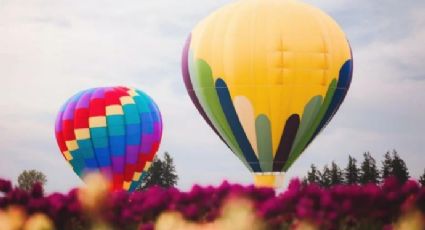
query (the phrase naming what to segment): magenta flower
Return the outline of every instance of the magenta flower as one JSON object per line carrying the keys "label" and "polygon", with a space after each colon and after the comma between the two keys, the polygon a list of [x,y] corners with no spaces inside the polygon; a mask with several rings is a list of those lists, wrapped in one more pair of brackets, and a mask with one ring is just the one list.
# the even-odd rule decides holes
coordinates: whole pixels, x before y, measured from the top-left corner
{"label": "magenta flower", "polygon": [[11,191],[12,189],[12,185],[10,181],[6,180],[0,179],[0,192],[7,193]]}
{"label": "magenta flower", "polygon": [[37,183],[34,184],[32,188],[30,193],[33,198],[39,198],[43,197],[44,193],[43,194],[43,189],[42,184],[37,182]]}
{"label": "magenta flower", "polygon": [[12,205],[19,205],[30,215],[37,212],[44,213],[52,219],[57,229],[62,229],[66,226],[79,226],[84,229],[90,227],[92,217],[100,218],[114,228],[119,229],[153,229],[156,220],[160,214],[166,211],[176,211],[181,213],[183,217],[191,221],[204,223],[216,220],[220,216],[220,212],[225,203],[234,198],[244,198],[251,201],[258,217],[264,221],[268,229],[286,229],[292,226],[296,220],[307,220],[315,224],[322,229],[355,229],[365,223],[381,228],[391,229],[391,224],[395,221],[405,212],[417,208],[425,213],[425,187],[420,187],[417,182],[411,181],[401,184],[394,178],[389,178],[380,185],[371,184],[363,185],[338,185],[327,188],[323,188],[315,184],[304,184],[296,179],[291,181],[287,190],[279,194],[275,194],[274,190],[249,186],[233,185],[225,181],[219,187],[195,185],[189,192],[182,192],[175,188],[167,188],[153,187],[140,192],[128,193],[123,191],[111,192],[106,200],[101,204],[97,215],[91,214],[84,210],[78,198],[78,189],[73,189],[68,194],[54,193],[45,197],[41,185],[35,185],[29,193],[13,187],[8,180],[0,180],[0,209],[6,209]]}

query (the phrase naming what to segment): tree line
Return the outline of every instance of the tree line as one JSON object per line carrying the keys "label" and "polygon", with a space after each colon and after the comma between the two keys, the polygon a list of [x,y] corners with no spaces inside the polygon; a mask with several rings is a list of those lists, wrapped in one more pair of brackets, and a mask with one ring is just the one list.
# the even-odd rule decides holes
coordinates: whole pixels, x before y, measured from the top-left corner
{"label": "tree line", "polygon": [[[307,174],[303,179],[304,183],[316,183],[324,187],[340,184],[356,184],[379,183],[389,176],[394,176],[402,183],[408,180],[410,176],[408,169],[404,160],[399,155],[395,149],[391,152],[386,152],[380,168],[377,165],[376,161],[368,151],[363,154],[363,161],[359,164],[356,158],[349,155],[348,160],[348,164],[342,168],[333,161],[330,165],[325,165],[322,170],[318,169],[316,165],[312,164]],[[154,185],[164,187],[169,187],[176,186],[178,181],[178,176],[175,167],[173,158],[165,151],[162,158],[156,156],[153,161],[151,166],[146,173],[146,176],[140,186],[137,190],[143,190]],[[18,188],[29,191],[35,183],[46,184],[47,178],[43,173],[36,170],[25,170],[18,176]],[[425,187],[425,169],[418,181]]]}
{"label": "tree line", "polygon": [[[363,154],[363,161],[358,165],[356,159],[349,154],[348,163],[342,170],[333,160],[330,166],[326,165],[320,171],[313,163],[305,178],[303,179],[304,183],[315,183],[321,186],[326,187],[339,184],[361,184],[374,183],[376,184],[391,176],[395,177],[402,183],[406,182],[410,177],[408,169],[404,160],[399,155],[396,150],[386,152],[380,168],[378,168],[376,161],[368,151]],[[419,177],[419,182],[423,185],[425,185],[425,169],[423,175]]]}
{"label": "tree line", "polygon": [[[157,154],[152,162],[151,166],[145,173],[145,177],[142,182],[140,186],[135,190],[143,190],[151,186],[170,187],[176,186],[178,181],[178,175],[177,175],[173,159],[168,152],[165,152],[162,159]],[[37,170],[32,169],[30,170],[24,170],[18,177],[18,186],[20,189],[30,192],[35,183],[39,183],[43,186],[47,183],[47,179],[46,175],[42,172]]]}

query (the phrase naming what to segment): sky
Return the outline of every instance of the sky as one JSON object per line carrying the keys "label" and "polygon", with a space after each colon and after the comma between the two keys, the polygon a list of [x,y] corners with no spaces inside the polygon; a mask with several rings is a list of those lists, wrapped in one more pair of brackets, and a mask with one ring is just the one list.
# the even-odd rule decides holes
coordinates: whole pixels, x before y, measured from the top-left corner
{"label": "sky", "polygon": [[[223,0],[87,0],[83,1],[67,0],[0,0],[0,177],[16,181],[19,173],[26,169],[37,169],[46,174],[48,179],[46,190],[64,192],[82,183],[63,158],[56,144],[54,133],[54,119],[61,105],[71,96],[80,90],[93,87],[122,85],[141,89],[153,97],[162,112],[164,127],[163,138],[159,154],[167,150],[174,159],[179,178],[178,187],[186,191],[194,184],[219,184],[224,180],[236,183],[249,184],[253,179],[246,169],[205,123],[193,105],[185,90],[180,71],[180,60],[182,48],[187,36],[195,25],[213,11],[233,1]],[[425,60],[425,1],[367,0],[306,0],[306,2],[320,8],[334,18],[345,32],[352,46],[354,59],[354,72],[352,84],[344,103],[328,126],[305,151],[286,174],[287,182],[291,178],[305,176],[312,162],[320,168],[333,161],[342,166],[346,166],[349,153],[361,161],[363,152],[370,151],[379,163],[386,151],[395,149],[406,162],[412,176],[418,178],[424,171],[425,153],[425,76],[422,70]]]}

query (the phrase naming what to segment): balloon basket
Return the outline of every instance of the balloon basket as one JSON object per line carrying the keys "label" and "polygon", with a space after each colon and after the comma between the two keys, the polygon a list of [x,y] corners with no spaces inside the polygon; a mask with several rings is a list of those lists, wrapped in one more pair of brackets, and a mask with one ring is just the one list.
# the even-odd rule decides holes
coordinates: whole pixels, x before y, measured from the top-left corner
{"label": "balloon basket", "polygon": [[265,187],[277,189],[283,186],[284,178],[284,173],[282,172],[270,172],[266,173],[254,173],[254,183],[256,187]]}

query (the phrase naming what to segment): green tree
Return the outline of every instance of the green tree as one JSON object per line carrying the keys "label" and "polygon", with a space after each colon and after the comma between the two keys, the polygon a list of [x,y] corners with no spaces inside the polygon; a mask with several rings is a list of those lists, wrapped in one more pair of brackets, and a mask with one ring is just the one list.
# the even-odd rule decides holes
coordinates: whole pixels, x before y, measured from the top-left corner
{"label": "green tree", "polygon": [[18,177],[18,187],[23,190],[28,191],[30,191],[32,188],[34,184],[39,183],[44,186],[47,182],[47,178],[46,177],[42,172],[32,169],[33,170],[24,170]]}
{"label": "green tree", "polygon": [[402,183],[406,182],[409,178],[410,177],[409,174],[406,164],[403,159],[401,159],[397,152],[394,150],[393,149],[392,157],[391,168],[391,172],[393,176],[394,176]]}
{"label": "green tree", "polygon": [[147,174],[138,190],[142,190],[155,185],[163,187],[171,187],[177,184],[178,177],[176,173],[174,163],[172,158],[166,151],[164,154],[164,159],[161,159],[156,155],[150,167],[147,172]]}
{"label": "green tree", "polygon": [[321,177],[320,172],[316,167],[314,164],[311,164],[310,170],[307,174],[306,182],[311,183],[315,183],[320,184]]}
{"label": "green tree", "polygon": [[324,187],[329,187],[331,184],[331,171],[328,166],[329,165],[325,165],[321,174],[320,181],[320,185]]}
{"label": "green tree", "polygon": [[372,183],[379,183],[379,176],[380,178],[379,172],[376,165],[376,161],[371,155],[369,152],[363,153],[364,159],[361,165],[361,171],[359,181],[361,184]]}
{"label": "green tree", "polygon": [[421,175],[419,179],[419,183],[423,186],[425,186],[425,170],[424,168],[424,173]]}
{"label": "green tree", "polygon": [[384,179],[392,175],[392,168],[393,158],[391,156],[389,150],[384,156],[384,161],[382,161],[382,170],[381,168],[382,175],[382,179]]}
{"label": "green tree", "polygon": [[342,184],[344,181],[343,174],[341,170],[338,166],[334,161],[332,161],[331,166],[330,173],[331,185],[333,185]]}
{"label": "green tree", "polygon": [[163,185],[165,185],[165,187],[169,187],[177,185],[178,178],[174,164],[173,158],[166,152],[164,153],[163,168],[163,175],[162,173],[163,179]]}
{"label": "green tree", "polygon": [[348,184],[357,184],[359,181],[359,169],[357,166],[357,160],[354,158],[350,156],[349,155],[349,159],[348,164],[344,171],[345,182]]}

